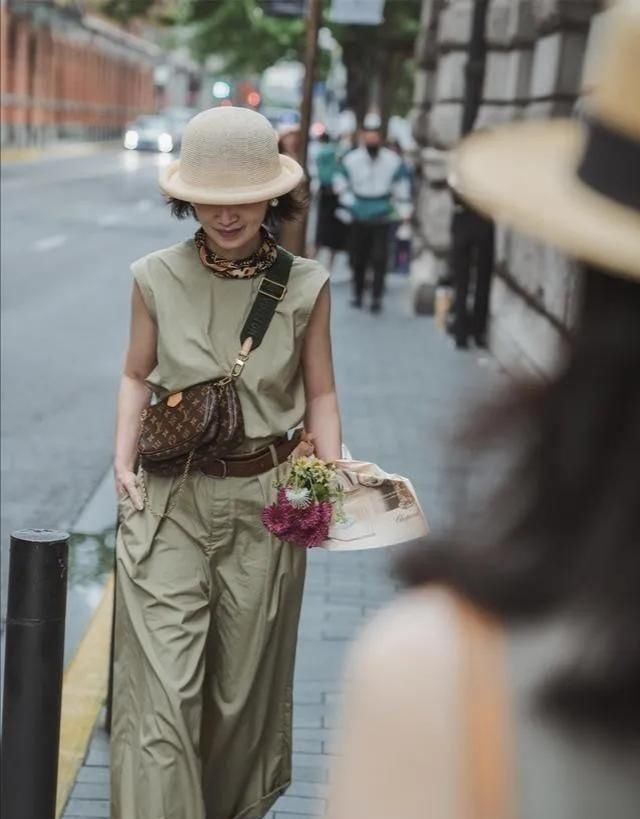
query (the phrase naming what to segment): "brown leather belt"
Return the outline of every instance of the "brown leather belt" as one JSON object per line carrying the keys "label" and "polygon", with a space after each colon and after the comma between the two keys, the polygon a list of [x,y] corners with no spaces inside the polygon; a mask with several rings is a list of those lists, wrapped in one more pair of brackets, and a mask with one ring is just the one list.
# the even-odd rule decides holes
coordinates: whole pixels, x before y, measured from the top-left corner
{"label": "brown leather belt", "polygon": [[302,433],[297,429],[290,440],[287,435],[275,440],[271,445],[252,452],[228,456],[224,459],[211,459],[197,467],[207,476],[216,478],[253,477],[266,472],[283,463],[293,451],[300,441]]}

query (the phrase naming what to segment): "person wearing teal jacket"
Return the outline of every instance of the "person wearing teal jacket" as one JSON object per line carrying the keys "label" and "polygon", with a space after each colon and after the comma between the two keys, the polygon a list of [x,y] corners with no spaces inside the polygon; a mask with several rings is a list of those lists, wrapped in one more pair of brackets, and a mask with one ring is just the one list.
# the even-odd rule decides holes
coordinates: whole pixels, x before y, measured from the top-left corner
{"label": "person wearing teal jacket", "polygon": [[349,212],[351,220],[351,259],[353,278],[353,307],[362,307],[366,283],[366,275],[370,265],[374,270],[371,309],[375,314],[381,311],[388,260],[389,224],[399,217],[406,219],[412,211],[410,184],[400,157],[392,151],[383,147],[378,118],[366,117],[361,147],[349,152],[343,159],[334,177],[334,189],[338,195],[341,206]]}

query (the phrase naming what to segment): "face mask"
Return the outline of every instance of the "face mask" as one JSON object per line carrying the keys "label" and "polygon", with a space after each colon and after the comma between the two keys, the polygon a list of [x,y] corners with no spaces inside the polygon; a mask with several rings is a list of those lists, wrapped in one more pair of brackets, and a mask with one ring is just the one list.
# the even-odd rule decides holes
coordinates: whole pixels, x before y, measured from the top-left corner
{"label": "face mask", "polygon": [[369,145],[365,147],[371,158],[376,158],[378,155],[380,150],[380,146],[378,145]]}

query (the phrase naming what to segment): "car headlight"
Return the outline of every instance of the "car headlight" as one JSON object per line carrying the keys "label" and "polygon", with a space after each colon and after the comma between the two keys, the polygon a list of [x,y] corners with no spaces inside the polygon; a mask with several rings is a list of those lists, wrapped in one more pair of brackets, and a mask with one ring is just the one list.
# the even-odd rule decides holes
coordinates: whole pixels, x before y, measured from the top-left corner
{"label": "car headlight", "polygon": [[125,135],[124,140],[124,147],[130,150],[134,150],[137,148],[139,141],[139,136],[137,131],[133,130],[128,130]]}
{"label": "car headlight", "polygon": [[171,135],[167,133],[163,133],[158,136],[157,142],[159,151],[164,153],[168,153],[172,151],[174,146],[173,139]]}

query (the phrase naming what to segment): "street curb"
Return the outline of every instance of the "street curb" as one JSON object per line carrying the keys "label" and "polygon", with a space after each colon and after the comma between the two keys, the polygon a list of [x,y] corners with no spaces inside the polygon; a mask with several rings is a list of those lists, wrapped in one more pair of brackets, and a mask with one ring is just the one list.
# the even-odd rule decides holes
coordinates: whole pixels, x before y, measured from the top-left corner
{"label": "street curb", "polygon": [[107,694],[114,584],[114,578],[112,574],[105,584],[101,600],[77,649],[64,675],[62,698],[62,712],[60,738],[56,814],[57,819],[61,816],[75,782],[79,770],[83,762],[95,724]]}

